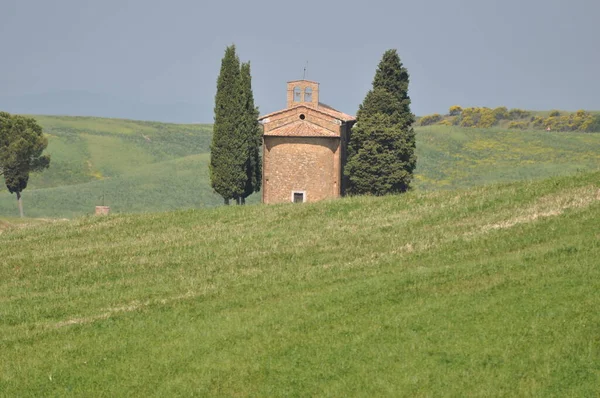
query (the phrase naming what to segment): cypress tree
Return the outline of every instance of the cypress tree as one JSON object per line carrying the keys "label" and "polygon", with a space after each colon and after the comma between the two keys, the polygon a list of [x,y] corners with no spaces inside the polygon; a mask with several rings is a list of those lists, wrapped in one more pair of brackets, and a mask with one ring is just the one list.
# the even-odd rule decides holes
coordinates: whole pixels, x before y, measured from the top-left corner
{"label": "cypress tree", "polygon": [[409,74],[402,64],[396,50],[387,50],[378,67],[373,83],[373,88],[366,96],[357,113],[357,122],[352,130],[348,146],[348,158],[345,171],[348,181],[348,194],[363,194],[382,195],[407,191],[410,187],[413,172],[416,165],[415,146],[415,135],[412,127],[414,116],[410,110],[410,99],[408,95]]}
{"label": "cypress tree", "polygon": [[220,72],[217,82],[217,90],[215,99],[213,135],[211,146],[211,156],[209,169],[212,189],[224,198],[225,204],[229,204],[230,199],[241,197],[244,192],[245,179],[246,177],[244,168],[245,160],[245,146],[237,135],[237,124],[242,117],[240,92],[239,88],[240,72],[240,63],[235,50],[235,45],[230,45],[226,50],[222,60]]}
{"label": "cypress tree", "polygon": [[239,82],[241,97],[241,106],[243,115],[238,125],[239,129],[238,134],[245,140],[246,152],[245,163],[244,168],[246,176],[246,181],[244,185],[244,191],[241,197],[241,204],[245,203],[245,198],[252,194],[260,190],[262,181],[262,167],[260,153],[262,130],[258,122],[259,112],[257,107],[255,106],[251,82],[251,72],[250,63],[242,63]]}

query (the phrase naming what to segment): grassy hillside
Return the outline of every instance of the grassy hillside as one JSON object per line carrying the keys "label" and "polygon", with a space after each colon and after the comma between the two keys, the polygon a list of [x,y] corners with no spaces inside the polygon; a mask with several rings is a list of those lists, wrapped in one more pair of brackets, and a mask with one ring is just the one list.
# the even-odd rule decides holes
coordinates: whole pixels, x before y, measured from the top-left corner
{"label": "grassy hillside", "polygon": [[[213,193],[209,185],[207,164],[211,130],[211,125],[182,125],[84,117],[37,116],[49,138],[48,152],[52,157],[51,168],[42,173],[32,175],[28,189],[24,191],[25,212],[28,217],[73,217],[92,213],[95,206],[102,203],[102,198],[117,213],[149,212],[212,206],[222,203],[221,198]],[[442,126],[417,127],[418,168],[416,172],[415,189],[420,190],[451,189],[492,183],[570,174],[578,170],[598,170],[600,163],[600,134],[509,131],[505,129],[476,129]],[[14,216],[17,211],[15,198],[2,187],[0,191],[0,216]],[[249,197],[249,203],[259,201],[258,194]]]}
{"label": "grassy hillside", "polygon": [[7,396],[316,396],[597,396],[600,392],[600,231],[600,172],[534,182],[375,198],[360,197],[305,205],[253,206],[181,211],[168,213],[87,218],[44,225],[11,225],[0,234],[0,391]]}
{"label": "grassy hillside", "polygon": [[544,178],[552,176],[569,175],[579,171],[600,170],[600,134],[527,131],[512,131],[495,128],[488,129],[464,128],[449,126],[428,126],[417,128],[417,145],[418,163],[415,179],[415,188],[421,190],[431,190],[443,188],[453,189],[492,183]]}
{"label": "grassy hillside", "polygon": [[[51,167],[43,173],[32,175],[28,189],[23,192],[26,215],[32,217],[70,217],[93,213],[94,206],[101,204],[103,200],[117,212],[161,211],[179,208],[211,206],[221,203],[221,199],[213,193],[209,185],[207,163],[212,129],[211,125],[183,125],[85,117],[35,116],[49,137],[48,153],[52,156]],[[16,199],[4,189],[0,195],[0,215],[14,215]]]}

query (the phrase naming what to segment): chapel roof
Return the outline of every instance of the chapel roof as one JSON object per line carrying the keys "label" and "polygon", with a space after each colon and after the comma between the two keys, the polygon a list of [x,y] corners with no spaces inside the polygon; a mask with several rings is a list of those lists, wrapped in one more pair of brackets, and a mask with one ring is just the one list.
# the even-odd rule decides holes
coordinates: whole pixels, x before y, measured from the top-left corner
{"label": "chapel roof", "polygon": [[318,107],[312,107],[305,104],[301,104],[288,108],[287,108],[261,116],[258,120],[263,120],[272,116],[276,115],[295,109],[302,107],[305,107],[310,109],[327,115],[335,118],[339,120],[344,122],[355,121],[356,119],[354,116],[344,113],[333,108],[323,103],[319,103]]}
{"label": "chapel roof", "polygon": [[312,123],[303,120],[299,120],[284,125],[275,129],[265,132],[264,136],[282,136],[291,137],[295,136],[302,137],[339,137],[339,135],[334,132]]}

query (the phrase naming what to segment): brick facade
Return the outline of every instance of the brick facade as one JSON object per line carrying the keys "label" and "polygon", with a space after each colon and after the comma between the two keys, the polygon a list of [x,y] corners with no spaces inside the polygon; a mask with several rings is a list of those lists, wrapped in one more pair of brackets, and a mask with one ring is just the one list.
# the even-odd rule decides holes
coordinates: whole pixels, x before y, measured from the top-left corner
{"label": "brick facade", "polygon": [[287,90],[287,108],[259,118],[263,126],[263,184],[262,197],[263,203],[274,203],[300,201],[312,202],[342,196],[344,191],[343,169],[346,157],[346,145],[350,129],[355,121],[354,117],[338,111],[319,102],[319,83],[304,80],[288,82]]}

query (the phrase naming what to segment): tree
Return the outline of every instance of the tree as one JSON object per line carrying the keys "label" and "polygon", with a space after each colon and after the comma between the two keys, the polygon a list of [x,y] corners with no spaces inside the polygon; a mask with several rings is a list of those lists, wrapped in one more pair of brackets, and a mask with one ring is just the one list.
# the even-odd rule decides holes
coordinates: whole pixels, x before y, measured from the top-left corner
{"label": "tree", "polygon": [[402,64],[396,50],[387,50],[378,67],[373,83],[373,88],[366,96],[357,113],[357,122],[352,130],[348,146],[348,159],[345,169],[345,174],[348,179],[347,193],[381,195],[407,191],[410,187],[413,171],[416,166],[415,145],[415,135],[412,125],[415,119],[410,110],[410,99],[408,95],[409,74]]}
{"label": "tree", "polygon": [[217,93],[215,99],[215,119],[211,152],[210,175],[212,188],[224,198],[225,204],[229,204],[229,199],[235,199],[237,204],[244,204],[246,197],[260,190],[262,179],[262,170],[260,154],[261,136],[261,130],[258,120],[259,114],[254,102],[251,83],[250,63],[243,63],[240,67],[240,62],[235,52],[235,45],[226,48],[225,56],[222,61],[220,74],[217,81]]}
{"label": "tree", "polygon": [[211,157],[209,166],[211,185],[214,190],[224,198],[225,204],[229,204],[230,199],[239,198],[243,195],[246,181],[245,162],[245,144],[236,134],[238,128],[237,124],[242,118],[240,91],[239,83],[240,75],[240,63],[235,51],[235,45],[230,45],[226,50],[222,60],[220,72],[217,82],[217,90],[215,99],[213,136],[211,146]]}
{"label": "tree", "polygon": [[241,204],[245,204],[245,198],[252,194],[260,190],[262,181],[262,169],[260,151],[262,132],[260,125],[258,122],[259,113],[258,109],[255,105],[254,100],[251,83],[251,72],[250,63],[242,63],[239,81],[241,100],[241,108],[243,113],[238,125],[238,130],[237,134],[245,140],[246,152],[244,169],[246,174],[246,182],[244,186],[244,191],[241,197]]}
{"label": "tree", "polygon": [[15,193],[17,198],[20,216],[24,217],[21,193],[27,186],[30,173],[40,171],[49,167],[50,157],[41,153],[46,149],[48,141],[43,135],[42,129],[33,118],[24,117],[0,112],[0,172],[4,177],[6,185],[10,193]]}

